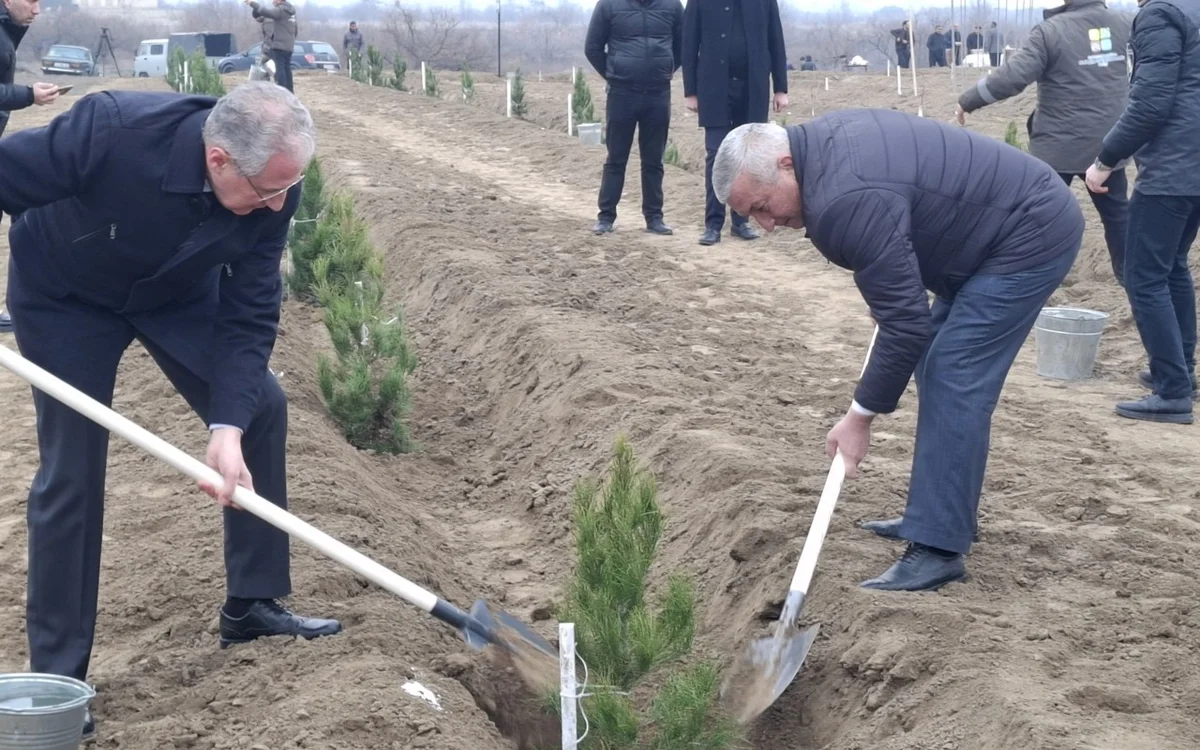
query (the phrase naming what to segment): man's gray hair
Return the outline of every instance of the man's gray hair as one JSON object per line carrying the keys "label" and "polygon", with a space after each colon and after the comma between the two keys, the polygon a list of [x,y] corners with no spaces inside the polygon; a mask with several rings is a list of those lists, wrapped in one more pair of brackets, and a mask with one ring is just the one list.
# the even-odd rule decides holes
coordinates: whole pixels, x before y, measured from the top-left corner
{"label": "man's gray hair", "polygon": [[722,141],[714,161],[711,180],[715,195],[722,204],[728,202],[734,181],[740,175],[745,175],[758,183],[765,185],[774,184],[778,179],[778,160],[791,152],[786,129],[773,123],[750,123],[738,127],[729,132]]}
{"label": "man's gray hair", "polygon": [[261,174],[270,158],[283,153],[303,166],[307,166],[315,154],[315,128],[310,112],[293,93],[275,83],[264,81],[251,81],[239,85],[217,100],[203,127],[203,139],[206,146],[216,146],[226,150],[237,167],[249,177]]}

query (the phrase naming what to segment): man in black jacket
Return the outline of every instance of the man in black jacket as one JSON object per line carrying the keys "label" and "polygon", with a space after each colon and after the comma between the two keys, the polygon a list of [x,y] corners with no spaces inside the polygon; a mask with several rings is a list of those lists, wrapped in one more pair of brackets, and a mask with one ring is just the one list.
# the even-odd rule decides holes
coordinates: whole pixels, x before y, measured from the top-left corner
{"label": "man in black jacket", "polygon": [[[44,105],[56,100],[60,94],[55,84],[37,83],[32,86],[15,84],[16,55],[18,47],[29,27],[40,13],[39,0],[5,0],[0,9],[0,136],[5,131],[11,111],[26,108],[34,104]],[[12,331],[12,322],[8,313],[0,309],[0,332]]]}
{"label": "man in black jacket", "polygon": [[986,469],[992,415],[1009,369],[1047,299],[1066,276],[1079,250],[1084,227],[1082,212],[1069,188],[1047,163],[994,139],[944,123],[890,110],[848,110],[834,112],[786,129],[770,124],[745,125],[731,132],[720,148],[714,168],[714,190],[734,209],[754,217],[769,232],[777,225],[802,230],[823,256],[851,272],[879,328],[875,348],[849,410],[827,437],[829,456],[841,451],[850,477],[867,452],[873,417],[893,412],[913,375],[919,396],[915,447],[907,507],[901,519],[874,522],[865,527],[882,535],[911,542],[900,561],[863,587],[890,590],[925,590],[965,577],[964,557],[975,538],[978,504]]}
{"label": "man in black jacket", "polygon": [[[788,105],[787,59],[778,0],[688,0],[684,11],[683,79],[686,107],[698,115],[699,125],[705,129],[706,163],[706,204],[705,229],[699,241],[701,245],[712,245],[720,241],[727,208],[713,193],[711,177],[713,161],[723,139],[730,129],[749,122],[766,122],[771,109],[778,114]],[[759,236],[749,225],[747,218],[733,211],[731,233],[745,240],[754,240]]]}
{"label": "man in black jacket", "polygon": [[1130,207],[1124,275],[1127,295],[1151,367],[1139,374],[1142,385],[1154,392],[1142,400],[1118,403],[1116,413],[1127,418],[1172,423],[1192,423],[1197,329],[1195,292],[1187,257],[1200,225],[1200,72],[1200,0],[1139,0],[1140,9],[1131,29],[1132,72],[1128,105],[1104,140],[1095,162],[1088,170],[1085,178],[1090,191],[1103,193],[1114,166],[1133,155],[1138,171]]}
{"label": "man in black jacket", "polygon": [[671,80],[681,61],[683,21],[683,6],[680,0],[599,0],[594,8],[585,42],[585,53],[588,60],[606,82],[607,159],[603,171],[598,200],[598,219],[593,231],[600,235],[613,231],[617,205],[622,194],[626,168],[636,128],[641,162],[642,210],[648,231],[660,234],[673,234],[663,220],[663,161],[671,115]]}

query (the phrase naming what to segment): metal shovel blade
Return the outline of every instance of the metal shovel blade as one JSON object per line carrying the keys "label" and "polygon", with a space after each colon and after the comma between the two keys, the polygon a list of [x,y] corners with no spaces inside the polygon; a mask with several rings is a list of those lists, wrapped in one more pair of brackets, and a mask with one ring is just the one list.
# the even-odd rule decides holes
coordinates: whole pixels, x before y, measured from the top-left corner
{"label": "metal shovel blade", "polygon": [[482,649],[492,644],[500,645],[512,650],[517,646],[510,642],[517,638],[524,644],[530,645],[540,651],[557,659],[559,653],[551,644],[514,616],[502,610],[492,611],[485,600],[480,599],[474,602],[470,611],[471,617],[484,626],[491,637],[486,637],[468,628],[461,631],[468,645],[476,649]]}
{"label": "metal shovel blade", "polygon": [[732,673],[741,677],[730,677],[723,688],[726,703],[734,717],[741,724],[747,723],[768,709],[786,690],[798,674],[817,636],[819,625],[814,624],[801,631],[790,625],[771,637],[759,639],[750,645],[747,653]]}

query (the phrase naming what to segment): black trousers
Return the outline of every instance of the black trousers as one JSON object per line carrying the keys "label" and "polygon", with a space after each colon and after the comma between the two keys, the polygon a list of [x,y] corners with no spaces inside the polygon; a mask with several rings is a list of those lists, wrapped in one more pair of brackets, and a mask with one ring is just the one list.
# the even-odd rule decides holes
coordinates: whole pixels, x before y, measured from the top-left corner
{"label": "black trousers", "polygon": [[[706,194],[706,207],[705,224],[707,228],[719,231],[723,228],[726,216],[726,207],[716,197],[712,184],[712,170],[716,155],[724,138],[733,129],[748,122],[764,120],[752,118],[749,113],[747,84],[745,80],[738,78],[731,78],[729,82],[729,103],[730,122],[726,126],[705,127],[706,166],[705,174]],[[748,217],[740,215],[735,211],[730,211],[733,225],[742,226],[747,223]]]}
{"label": "black trousers", "polygon": [[[32,670],[85,680],[94,641],[103,527],[108,431],[62,403],[33,389],[40,463],[27,498],[28,537],[27,630]],[[52,297],[23,282],[19,272],[10,261],[8,295],[17,346],[23,356],[106,406],[111,406],[118,362],[135,337],[141,342],[176,389],[203,420],[209,407],[208,378],[180,360],[197,360],[188,352],[197,335],[211,337],[211,323],[188,330],[172,329],[174,338],[146,334],[127,318],[70,297]],[[227,594],[242,598],[280,598],[290,594],[289,537],[247,511],[223,509]],[[257,412],[242,439],[243,454],[257,494],[286,509],[286,465],[287,405],[285,395],[272,374],[266,373],[259,397]],[[199,492],[187,502],[217,504]],[[207,360],[216,363],[209,346],[203,346]],[[194,544],[194,540],[180,537],[179,544]]]}
{"label": "black trousers", "polygon": [[663,186],[664,169],[663,158],[669,131],[671,108],[670,89],[661,92],[651,91],[609,90],[606,99],[606,135],[607,157],[603,170],[598,200],[598,218],[603,221],[615,222],[617,207],[623,191],[626,170],[636,129],[640,158],[643,217],[648,221],[662,218],[664,201]]}
{"label": "black trousers", "polygon": [[292,58],[292,51],[270,50],[270,57],[274,61],[276,69],[275,76],[276,83],[290,91],[293,91],[293,82],[291,62]]}
{"label": "black trousers", "polygon": [[[1126,252],[1127,232],[1129,221],[1129,202],[1127,177],[1125,169],[1113,171],[1105,184],[1110,192],[1100,194],[1087,191],[1102,221],[1113,274],[1119,285],[1124,286],[1124,273]],[[1084,178],[1085,174],[1058,173],[1066,184],[1070,185],[1074,177]]]}

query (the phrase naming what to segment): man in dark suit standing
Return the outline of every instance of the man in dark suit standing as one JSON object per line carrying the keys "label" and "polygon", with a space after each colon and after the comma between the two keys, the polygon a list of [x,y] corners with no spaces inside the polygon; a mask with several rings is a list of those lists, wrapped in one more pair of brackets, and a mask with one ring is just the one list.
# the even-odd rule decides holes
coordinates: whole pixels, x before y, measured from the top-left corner
{"label": "man in dark suit standing", "polygon": [[616,218],[616,208],[622,194],[626,168],[636,128],[638,135],[641,166],[642,209],[648,232],[660,234],[674,233],[663,221],[663,158],[669,130],[671,111],[671,81],[681,58],[683,7],[680,0],[599,0],[594,8],[585,43],[585,56],[606,82],[607,159],[604,167],[598,199],[598,220],[593,230],[597,235],[611,232]]}
{"label": "man in dark suit standing", "polygon": [[[23,130],[0,141],[0,209],[13,217],[8,285],[16,342],[23,356],[105,405],[111,405],[118,364],[126,348],[137,339],[211,431],[206,462],[223,477],[223,487],[201,486],[224,507],[227,600],[220,610],[221,647],[274,635],[316,637],[340,632],[338,621],[295,616],[276,601],[291,592],[288,535],[232,505],[232,490],[239,484],[286,508],[286,398],[267,366],[277,334],[281,297],[280,261],[291,219],[299,203],[303,173],[315,150],[314,129],[309,113],[288,90],[267,82],[248,82],[219,99],[162,92],[104,91],[88,95],[45,127]],[[27,624],[31,670],[85,679],[91,655],[97,608],[108,431],[34,388],[40,465],[29,492]],[[89,714],[85,733],[95,731]]]}
{"label": "man in dark suit standing", "polygon": [[[788,105],[787,61],[782,27],[777,0],[688,0],[685,7],[683,41],[683,79],[686,104],[689,110],[698,112],[699,125],[705,128],[706,162],[706,203],[705,230],[700,239],[701,245],[713,245],[720,240],[726,212],[725,205],[717,199],[712,186],[712,167],[719,145],[730,130],[745,123],[766,122],[772,102],[776,113]],[[748,225],[748,218],[733,211],[731,233],[748,241],[760,236]]]}
{"label": "man in dark suit standing", "polygon": [[[27,108],[32,105],[44,105],[55,101],[60,94],[56,84],[37,83],[32,86],[14,83],[15,77],[17,49],[32,24],[40,13],[39,0],[7,0],[0,8],[0,136],[4,132],[9,120],[11,111]],[[0,332],[12,331],[11,319],[8,313],[0,308]]]}

